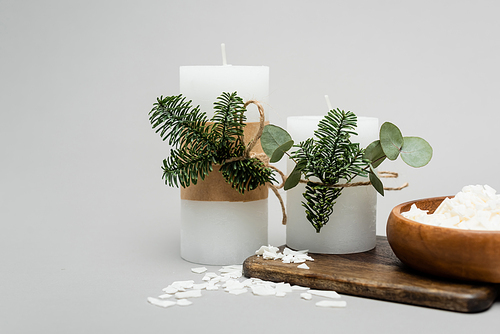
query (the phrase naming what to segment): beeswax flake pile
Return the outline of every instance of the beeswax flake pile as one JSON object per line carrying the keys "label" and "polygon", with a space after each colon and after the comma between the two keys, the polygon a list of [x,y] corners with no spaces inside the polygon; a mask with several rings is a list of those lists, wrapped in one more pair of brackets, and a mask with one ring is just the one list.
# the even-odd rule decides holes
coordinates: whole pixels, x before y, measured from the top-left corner
{"label": "beeswax flake pile", "polygon": [[[254,296],[268,296],[283,297],[289,294],[300,293],[300,298],[307,300],[311,300],[313,296],[323,298],[315,304],[319,307],[332,307],[337,308],[346,307],[346,301],[340,300],[341,296],[334,291],[315,290],[304,287],[282,282],[278,283],[263,280],[256,278],[245,278],[242,274],[242,265],[232,265],[230,266],[224,266],[216,272],[209,272],[206,267],[191,268],[192,273],[202,276],[201,282],[197,283],[193,280],[179,281],[173,282],[162,290],[163,293],[156,298],[152,297],[147,298],[147,301],[153,305],[165,308],[176,306],[188,306],[193,304],[192,298],[199,298],[209,291],[220,291],[234,295],[239,295],[251,292]],[[287,263],[301,263],[298,268],[308,269],[308,266],[304,263],[306,260],[313,261],[313,259],[307,255],[307,251],[296,252],[285,248],[283,253],[279,253],[279,249],[272,246],[263,246],[255,253],[262,256],[266,259],[275,260],[281,260]]]}
{"label": "beeswax flake pile", "polygon": [[401,213],[404,217],[421,223],[443,227],[476,230],[500,230],[500,195],[496,194],[496,190],[486,185],[470,185],[463,187],[461,192],[457,193],[453,198],[446,198],[438,207],[433,214],[428,214],[428,211],[419,209],[414,203],[409,211]]}

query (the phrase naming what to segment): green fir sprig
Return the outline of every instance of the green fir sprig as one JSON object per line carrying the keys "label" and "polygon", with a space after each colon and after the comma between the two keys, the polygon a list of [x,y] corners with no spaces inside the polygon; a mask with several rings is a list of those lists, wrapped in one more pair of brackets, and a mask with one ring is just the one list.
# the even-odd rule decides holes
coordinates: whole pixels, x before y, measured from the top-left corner
{"label": "green fir sprig", "polygon": [[[297,169],[308,181],[305,188],[303,204],[306,216],[318,233],[328,222],[338,198],[344,188],[332,186],[343,180],[348,184],[356,175],[367,176],[366,168],[370,162],[362,157],[364,152],[357,143],[352,143],[349,138],[356,134],[357,118],[355,113],[338,109],[330,111],[319,123],[318,128],[315,132],[315,138],[310,138],[298,145],[298,149],[291,154],[291,158],[297,163]],[[287,190],[294,185],[289,183],[285,185]]]}
{"label": "green fir sprig", "polygon": [[[272,125],[265,126],[261,139],[261,143],[265,153],[271,158],[271,162],[278,162],[286,153],[296,164],[294,168],[285,181],[284,189],[288,190],[294,187],[304,178],[306,183],[303,205],[307,219],[319,234],[322,227],[327,224],[335,204],[343,189],[338,183],[349,184],[356,176],[369,177],[371,184],[380,194],[384,196],[384,187],[375,170],[385,159],[394,160],[400,155],[405,163],[413,167],[421,167],[426,165],[432,157],[432,148],[424,139],[417,137],[403,137],[400,131],[394,124],[387,122],[380,127],[380,139],[373,142],[366,149],[360,148],[358,143],[351,142],[351,136],[356,135],[357,117],[353,112],[333,109],[320,121],[314,137],[295,145],[290,135],[282,128]],[[293,147],[298,149],[290,154],[286,152]]]}
{"label": "green fir sprig", "polygon": [[214,116],[209,120],[204,112],[200,110],[199,106],[193,107],[192,102],[181,95],[164,97],[159,97],[148,115],[153,129],[160,134],[161,138],[173,147],[170,152],[170,156],[163,160],[163,177],[167,185],[187,187],[191,184],[197,184],[198,180],[204,180],[207,175],[213,171],[213,165],[221,165],[220,170],[225,180],[235,189],[241,193],[252,190],[269,182],[275,181],[272,170],[258,159],[245,156],[246,147],[243,141],[243,129],[246,121],[244,101],[235,93],[224,93],[219,96],[214,104]]}

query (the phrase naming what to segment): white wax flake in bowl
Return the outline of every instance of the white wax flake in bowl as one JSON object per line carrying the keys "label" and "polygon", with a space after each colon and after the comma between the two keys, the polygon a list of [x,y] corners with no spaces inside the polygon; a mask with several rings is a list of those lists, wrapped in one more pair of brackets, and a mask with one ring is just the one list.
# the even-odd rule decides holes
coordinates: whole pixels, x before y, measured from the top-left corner
{"label": "white wax flake in bowl", "polygon": [[[335,291],[311,290],[310,288],[282,282],[273,282],[267,281],[257,278],[241,278],[243,267],[240,265],[226,266],[219,269],[220,276],[213,272],[206,272],[200,283],[195,283],[194,280],[176,281],[161,290],[165,293],[156,298],[150,297],[146,300],[153,305],[165,308],[173,306],[188,306],[193,304],[192,298],[199,298],[203,296],[201,290],[210,291],[214,291],[218,290],[231,295],[238,295],[245,294],[251,291],[253,295],[261,297],[271,296],[283,298],[289,294],[296,294],[299,290],[301,299],[310,300],[315,296],[330,298],[341,298]],[[339,300],[335,301],[328,300],[319,302],[315,305],[323,307],[345,307],[345,302]],[[307,251],[302,251],[298,252],[285,248],[283,256],[291,256],[295,258],[307,257]],[[268,250],[273,246],[268,246],[263,252]],[[214,292],[206,292],[207,296]],[[194,273],[197,274],[195,270],[190,270]],[[303,262],[300,266],[306,265]],[[176,301],[171,298],[175,297]]]}
{"label": "white wax flake in bowl", "polygon": [[453,198],[446,198],[432,214],[418,208],[413,204],[409,211],[400,213],[406,218],[425,224],[444,227],[465,229],[478,230],[500,230],[500,195],[496,195],[496,190],[486,185],[471,185],[463,187],[461,192],[457,193]]}

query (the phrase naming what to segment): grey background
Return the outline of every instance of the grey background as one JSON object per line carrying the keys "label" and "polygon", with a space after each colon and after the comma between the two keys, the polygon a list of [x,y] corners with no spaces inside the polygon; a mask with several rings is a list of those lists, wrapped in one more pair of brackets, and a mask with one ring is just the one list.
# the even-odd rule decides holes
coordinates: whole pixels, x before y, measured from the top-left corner
{"label": "grey background", "polygon": [[[397,124],[405,135],[418,135],[428,140],[434,148],[434,158],[426,168],[412,169],[398,162],[385,163],[384,169],[400,172],[400,178],[387,186],[409,182],[411,187],[379,198],[377,232],[384,235],[386,218],[394,205],[411,199],[454,194],[467,184],[487,184],[499,190],[497,140],[500,73],[499,4],[495,1],[144,1],[0,1],[0,229],[0,333],[132,333],[160,330],[168,332],[223,329],[284,331],[336,329],[349,332],[420,332],[424,331],[459,332],[491,328],[500,311],[498,302],[486,313],[467,315],[351,297],[345,310],[320,310],[304,301],[215,295],[204,298],[189,308],[159,309],[144,302],[175,279],[189,279],[192,265],[179,259],[179,191],[162,184],[160,166],[169,149],[150,128],[147,114],[157,96],[179,93],[179,65],[221,65],[220,43],[226,43],[228,62],[234,65],[266,65],[270,67],[270,121],[285,127],[287,116],[323,114],[327,111],[323,96],[328,93],[334,106]],[[279,204],[270,196],[270,242],[276,245],[284,243],[285,228],[279,224]]]}

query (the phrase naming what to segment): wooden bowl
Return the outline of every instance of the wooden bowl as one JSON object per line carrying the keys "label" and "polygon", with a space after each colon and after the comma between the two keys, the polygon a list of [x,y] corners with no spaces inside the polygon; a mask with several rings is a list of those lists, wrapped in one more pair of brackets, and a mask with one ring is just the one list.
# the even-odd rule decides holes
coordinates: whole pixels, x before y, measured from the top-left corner
{"label": "wooden bowl", "polygon": [[500,231],[482,231],[458,229],[434,226],[420,223],[403,217],[400,213],[408,211],[413,203],[420,209],[427,210],[432,213],[446,197],[436,197],[409,202],[398,205],[391,211],[387,225],[387,238],[390,245],[395,254],[402,262],[415,269],[433,275],[448,278],[495,283],[500,283]]}

